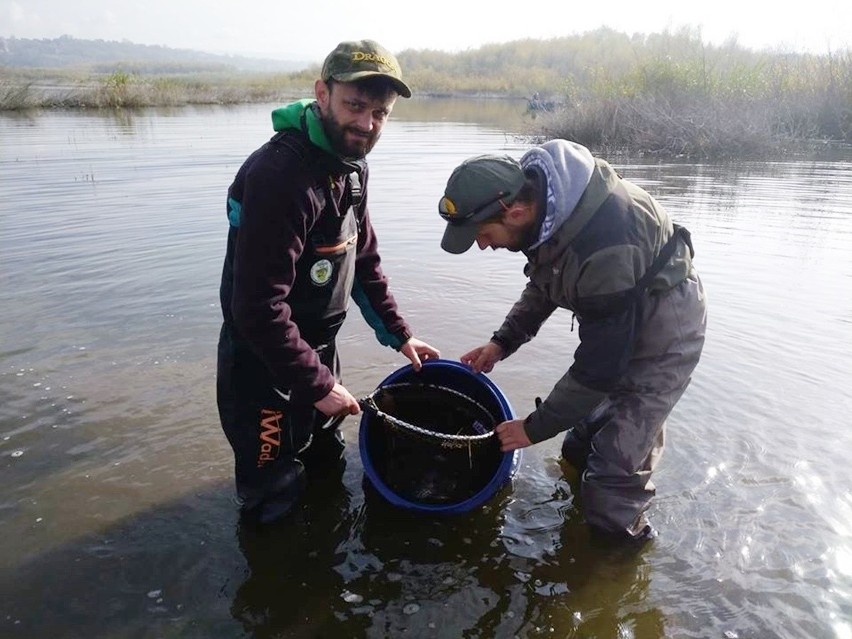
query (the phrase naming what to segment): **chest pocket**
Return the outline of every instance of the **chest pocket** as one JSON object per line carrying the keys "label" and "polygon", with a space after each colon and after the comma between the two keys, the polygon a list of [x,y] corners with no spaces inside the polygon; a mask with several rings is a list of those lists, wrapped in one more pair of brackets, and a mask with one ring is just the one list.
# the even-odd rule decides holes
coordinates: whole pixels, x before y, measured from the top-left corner
{"label": "chest pocket", "polygon": [[332,339],[344,320],[354,282],[356,253],[359,230],[359,220],[356,214],[361,197],[357,174],[352,174],[346,183],[346,191],[338,202],[347,208],[341,210],[333,193],[327,191],[322,214],[307,236],[305,249],[297,264],[296,280],[288,298],[293,314],[303,336],[312,344],[326,343]]}
{"label": "chest pocket", "polygon": [[314,256],[325,257],[330,259],[347,253],[355,249],[358,237],[358,225],[352,207],[339,215],[324,215],[309,235],[309,244],[307,248]]}
{"label": "chest pocket", "polygon": [[300,260],[311,264],[309,275],[313,287],[324,287],[337,281],[341,275],[345,275],[351,270],[354,274],[354,264],[358,235],[358,228],[354,211],[351,207],[340,215],[324,215],[308,236],[305,250]]}
{"label": "chest pocket", "polygon": [[[340,200],[340,208],[334,198],[333,189],[326,193],[324,211],[308,235],[306,249],[302,259],[313,260],[314,264],[329,263],[334,266],[338,272],[349,264],[350,259],[354,267],[354,260],[360,225],[356,212],[361,201],[361,189],[357,174],[353,172],[345,181],[345,190]],[[317,285],[326,285],[322,278],[325,273],[322,266],[316,268],[324,272],[312,274],[311,281]]]}

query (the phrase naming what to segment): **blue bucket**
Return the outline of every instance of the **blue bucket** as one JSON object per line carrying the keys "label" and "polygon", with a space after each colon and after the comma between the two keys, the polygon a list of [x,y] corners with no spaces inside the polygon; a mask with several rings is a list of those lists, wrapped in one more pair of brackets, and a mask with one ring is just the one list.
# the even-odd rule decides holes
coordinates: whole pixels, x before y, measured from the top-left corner
{"label": "blue bucket", "polygon": [[[521,450],[505,453],[497,453],[494,463],[487,468],[487,482],[471,496],[466,497],[462,501],[445,503],[429,503],[417,501],[394,490],[385,479],[384,470],[387,462],[381,441],[385,427],[380,418],[368,411],[364,411],[360,420],[359,441],[360,455],[366,476],[380,495],[391,504],[408,510],[444,514],[463,513],[482,506],[508,481],[513,477],[521,462]],[[422,384],[440,386],[461,394],[484,408],[491,416],[495,424],[515,418],[514,411],[506,398],[497,386],[483,374],[475,374],[467,367],[457,362],[439,359],[425,361],[420,372],[415,372],[412,366],[408,365],[392,373],[379,384],[378,389],[400,384]]]}

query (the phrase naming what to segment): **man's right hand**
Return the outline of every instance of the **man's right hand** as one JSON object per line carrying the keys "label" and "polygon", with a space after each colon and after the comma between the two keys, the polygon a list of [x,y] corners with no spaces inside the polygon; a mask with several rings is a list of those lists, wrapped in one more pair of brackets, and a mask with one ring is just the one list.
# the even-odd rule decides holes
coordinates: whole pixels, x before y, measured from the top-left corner
{"label": "man's right hand", "polygon": [[469,366],[476,373],[482,372],[487,373],[491,372],[495,364],[503,358],[504,353],[503,348],[494,342],[489,341],[488,343],[476,348],[461,356],[460,361]]}
{"label": "man's right hand", "polygon": [[355,398],[345,387],[338,383],[335,383],[334,387],[325,397],[314,403],[315,408],[330,417],[337,416],[354,415],[360,413],[360,408]]}

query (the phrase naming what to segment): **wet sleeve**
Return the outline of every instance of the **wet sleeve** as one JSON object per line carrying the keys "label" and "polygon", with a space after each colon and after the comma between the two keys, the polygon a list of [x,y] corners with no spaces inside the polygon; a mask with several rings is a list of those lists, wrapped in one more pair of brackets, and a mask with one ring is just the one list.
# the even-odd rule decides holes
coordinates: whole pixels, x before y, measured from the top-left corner
{"label": "wet sleeve", "polygon": [[568,371],[556,384],[549,395],[525,421],[525,431],[531,442],[536,443],[553,437],[560,433],[569,429],[583,419],[607,394],[582,385]]}

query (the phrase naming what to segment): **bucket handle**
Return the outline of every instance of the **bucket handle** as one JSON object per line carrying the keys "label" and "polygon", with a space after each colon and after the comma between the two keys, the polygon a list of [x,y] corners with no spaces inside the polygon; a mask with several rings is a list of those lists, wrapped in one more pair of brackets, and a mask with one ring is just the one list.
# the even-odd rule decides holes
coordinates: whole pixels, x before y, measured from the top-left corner
{"label": "bucket handle", "polygon": [[[440,440],[442,446],[451,448],[468,446],[473,443],[480,443],[494,436],[493,430],[474,435],[445,434],[420,427],[400,419],[380,410],[375,402],[374,396],[382,390],[391,389],[395,387],[410,387],[410,384],[391,384],[379,388],[368,395],[357,400],[360,407],[363,411],[372,415],[395,427],[403,429],[428,438]],[[484,412],[488,413],[484,408],[466,396],[453,389],[437,385],[421,384],[428,387],[435,388],[460,396],[477,405]],[[485,427],[479,422],[474,422],[474,428],[478,424],[481,428]]]}

